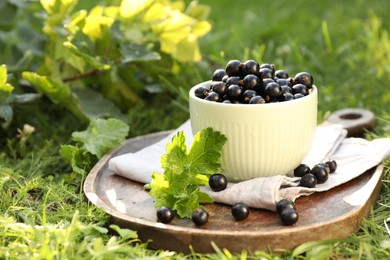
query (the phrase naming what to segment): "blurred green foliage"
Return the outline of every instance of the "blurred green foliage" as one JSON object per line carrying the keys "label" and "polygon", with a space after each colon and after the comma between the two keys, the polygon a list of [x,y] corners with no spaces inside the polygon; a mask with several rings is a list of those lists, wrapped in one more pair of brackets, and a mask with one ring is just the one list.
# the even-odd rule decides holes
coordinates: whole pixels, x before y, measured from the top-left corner
{"label": "blurred green foliage", "polygon": [[[210,31],[211,26],[206,20],[209,11],[208,7],[192,2],[186,6],[182,1],[155,0],[89,1],[67,0],[43,0],[37,1],[7,0],[0,3],[0,50],[0,62],[7,65],[9,81],[16,87],[15,93],[37,92],[48,97],[52,102],[69,110],[84,122],[99,117],[115,117],[124,119],[123,114],[136,104],[145,102],[141,96],[151,92],[161,92],[163,88],[159,78],[168,76],[174,79],[173,75],[179,73],[181,63],[200,61],[201,57],[198,45],[198,39]],[[7,123],[2,126],[8,126],[12,115],[3,108],[0,118]],[[7,103],[8,111],[12,104]]]}

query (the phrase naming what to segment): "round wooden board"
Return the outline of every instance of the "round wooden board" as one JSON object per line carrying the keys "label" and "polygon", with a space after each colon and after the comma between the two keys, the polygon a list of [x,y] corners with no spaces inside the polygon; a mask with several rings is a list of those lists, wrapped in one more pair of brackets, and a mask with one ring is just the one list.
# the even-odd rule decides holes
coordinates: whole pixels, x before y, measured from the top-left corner
{"label": "round wooden board", "polygon": [[[149,247],[153,249],[163,249],[186,253],[190,251],[189,244],[199,253],[207,253],[214,252],[212,241],[220,248],[225,248],[232,252],[264,250],[276,253],[284,249],[292,249],[304,242],[346,237],[359,229],[362,219],[368,215],[380,192],[382,172],[382,165],[368,171],[352,181],[325,192],[318,193],[305,197],[301,197],[296,200],[296,205],[300,220],[293,226],[283,226],[275,212],[264,210],[252,209],[248,218],[243,221],[234,221],[230,211],[231,206],[216,203],[205,206],[209,213],[209,221],[206,225],[199,227],[195,226],[191,220],[175,218],[170,224],[163,224],[156,221],[156,211],[154,207],[153,200],[143,188],[143,184],[138,183],[113,174],[108,169],[108,162],[111,157],[130,152],[135,152],[156,142],[166,136],[170,132],[160,132],[127,140],[121,147],[103,157],[95,166],[87,176],[84,186],[84,192],[90,201],[110,214],[112,223],[127,228],[137,231],[139,238],[143,241],[149,241]],[[350,204],[351,198],[358,198],[358,203]]]}

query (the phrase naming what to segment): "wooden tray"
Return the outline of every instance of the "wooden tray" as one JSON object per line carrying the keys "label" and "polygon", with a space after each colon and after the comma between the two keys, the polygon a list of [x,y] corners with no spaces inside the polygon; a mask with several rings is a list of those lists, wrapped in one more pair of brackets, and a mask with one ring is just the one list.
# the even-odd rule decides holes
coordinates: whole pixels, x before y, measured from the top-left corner
{"label": "wooden tray", "polygon": [[[220,248],[225,248],[232,252],[263,250],[275,252],[285,249],[291,249],[305,242],[334,238],[346,237],[359,229],[362,219],[368,215],[380,192],[382,172],[382,165],[368,171],[352,181],[327,191],[296,199],[296,205],[300,218],[295,226],[283,226],[277,214],[271,211],[254,209],[246,220],[238,222],[234,221],[230,211],[231,206],[216,203],[205,206],[210,215],[208,224],[197,228],[190,219],[175,219],[169,224],[163,224],[156,221],[156,211],[154,207],[153,200],[143,188],[143,184],[137,183],[113,174],[108,171],[108,162],[111,157],[130,152],[135,152],[165,137],[170,132],[160,132],[127,140],[123,145],[116,150],[106,155],[96,164],[87,177],[84,186],[85,194],[90,201],[110,214],[112,223],[137,231],[139,238],[144,242],[149,241],[148,246],[153,249],[164,249],[188,253],[190,244],[196,252],[203,253],[215,252],[211,244],[213,242]],[[358,198],[356,203],[347,203],[354,199]]]}

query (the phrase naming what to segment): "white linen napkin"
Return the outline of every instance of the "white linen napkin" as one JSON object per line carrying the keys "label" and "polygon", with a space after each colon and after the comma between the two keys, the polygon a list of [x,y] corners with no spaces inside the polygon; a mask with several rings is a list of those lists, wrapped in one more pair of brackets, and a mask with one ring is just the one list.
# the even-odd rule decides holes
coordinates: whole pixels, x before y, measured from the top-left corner
{"label": "white linen napkin", "polygon": [[[349,181],[382,162],[386,157],[390,155],[390,138],[382,138],[371,141],[359,138],[346,138],[347,131],[340,125],[321,125],[317,126],[313,144],[308,154],[302,162],[312,167],[317,163],[331,159],[335,159],[338,165],[335,173],[330,174],[329,178],[325,183],[316,185],[316,188],[307,188],[298,186],[300,178],[291,175],[287,176],[281,175],[270,177],[257,178],[237,183],[229,183],[228,187],[224,190],[219,192],[214,192],[208,187],[201,187],[201,190],[212,196],[216,202],[228,204],[232,205],[239,202],[244,202],[249,206],[255,208],[261,208],[275,211],[276,202],[284,198],[294,200],[300,196],[309,195],[315,192],[325,191]],[[111,172],[129,179],[142,183],[150,183],[153,171],[162,173],[160,162],[160,158],[165,152],[166,145],[178,131],[184,131],[186,138],[187,147],[190,147],[193,137],[191,129],[190,121],[188,120],[169,135],[158,142],[134,153],[123,154],[110,159],[108,168]],[[381,171],[375,175],[380,176]]]}

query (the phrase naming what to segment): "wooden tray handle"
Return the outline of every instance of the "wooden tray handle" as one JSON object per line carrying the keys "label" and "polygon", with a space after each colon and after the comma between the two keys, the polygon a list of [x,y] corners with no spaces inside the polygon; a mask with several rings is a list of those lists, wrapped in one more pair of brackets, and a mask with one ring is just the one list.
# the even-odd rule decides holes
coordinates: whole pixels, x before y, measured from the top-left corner
{"label": "wooden tray handle", "polygon": [[345,108],[347,109],[338,110],[332,113],[329,117],[325,122],[326,123],[337,124],[341,124],[348,132],[348,137],[363,137],[366,132],[374,130],[375,124],[375,115],[370,111],[365,109],[353,108]]}

